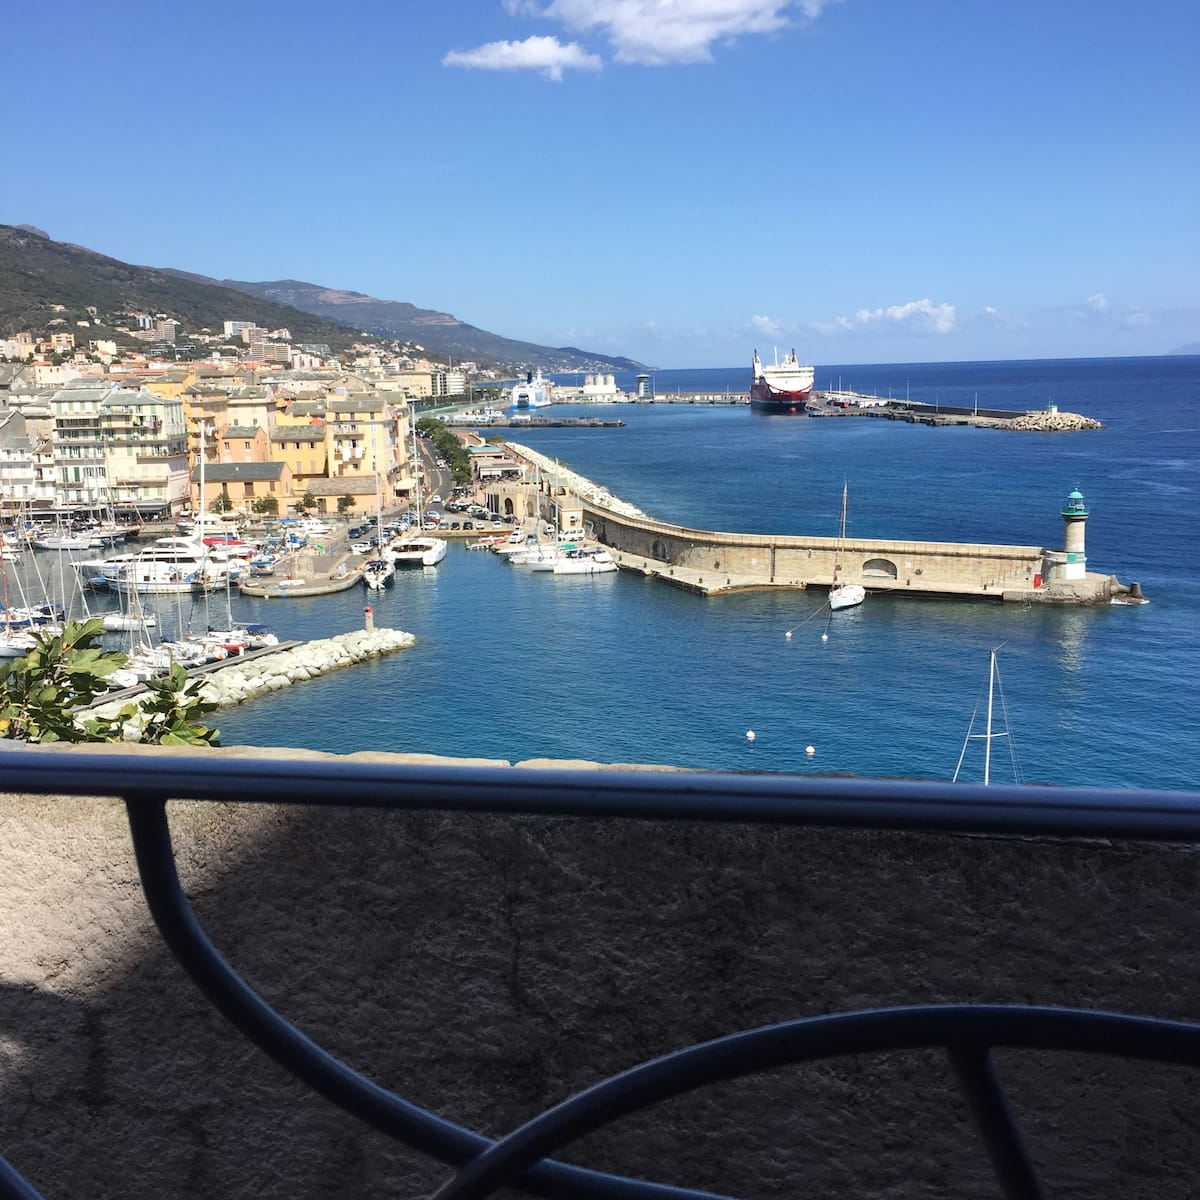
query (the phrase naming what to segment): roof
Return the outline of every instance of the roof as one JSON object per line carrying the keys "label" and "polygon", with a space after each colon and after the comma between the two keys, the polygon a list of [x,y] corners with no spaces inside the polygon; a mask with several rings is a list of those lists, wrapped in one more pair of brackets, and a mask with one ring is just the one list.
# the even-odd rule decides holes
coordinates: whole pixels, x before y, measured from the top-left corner
{"label": "roof", "polygon": [[270,435],[272,442],[304,441],[315,442],[324,442],[326,437],[326,427],[322,425],[316,426],[306,425],[278,426]]}
{"label": "roof", "polygon": [[231,425],[222,432],[219,436],[226,438],[230,437],[248,439],[256,437],[260,430],[259,426],[241,426]]}
{"label": "roof", "polygon": [[[285,464],[274,462],[261,463],[205,463],[205,482],[266,481],[275,481],[281,478]],[[197,465],[191,476],[193,482],[199,482],[199,468]]]}
{"label": "roof", "polygon": [[373,495],[377,492],[374,476],[344,476],[342,477],[311,479],[305,483],[305,488],[315,496],[360,495]]}

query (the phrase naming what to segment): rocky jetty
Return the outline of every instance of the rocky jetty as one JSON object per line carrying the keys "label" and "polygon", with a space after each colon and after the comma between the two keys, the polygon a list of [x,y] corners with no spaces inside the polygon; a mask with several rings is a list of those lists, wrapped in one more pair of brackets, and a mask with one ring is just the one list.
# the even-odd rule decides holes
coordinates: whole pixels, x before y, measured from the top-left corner
{"label": "rocky jetty", "polygon": [[1075,413],[1052,410],[1036,410],[1027,412],[1013,420],[999,423],[1001,427],[1019,431],[1051,432],[1092,430],[1105,428],[1101,422]]}
{"label": "rocky jetty", "polygon": [[[405,649],[416,643],[414,635],[399,630],[375,629],[356,631],[306,643],[302,645],[245,661],[236,660],[202,677],[204,698],[223,707],[235,705],[270,692],[274,692],[334,670]],[[128,701],[121,701],[96,707],[95,713],[101,716],[114,717]],[[126,727],[126,737],[136,740],[139,722],[136,716]]]}

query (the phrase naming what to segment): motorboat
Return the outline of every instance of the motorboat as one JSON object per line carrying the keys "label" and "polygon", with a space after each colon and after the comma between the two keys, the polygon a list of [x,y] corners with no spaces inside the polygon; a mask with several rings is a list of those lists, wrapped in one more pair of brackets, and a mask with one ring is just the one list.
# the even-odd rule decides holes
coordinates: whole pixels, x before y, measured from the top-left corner
{"label": "motorboat", "polygon": [[[510,565],[527,568],[534,570],[552,570],[555,562],[559,556],[560,548],[556,545],[533,545],[524,548],[506,557]],[[569,548],[574,550],[574,545]]]}
{"label": "motorboat", "polygon": [[620,569],[609,552],[603,548],[590,549],[577,548],[561,552],[555,560],[552,568],[555,575],[585,575],[616,572]]}
{"label": "motorboat", "polygon": [[411,566],[434,566],[441,562],[446,556],[448,545],[446,540],[424,535],[419,535],[395,540],[391,543],[388,553],[394,566],[398,567]]}
{"label": "motorboat", "polygon": [[380,557],[371,559],[364,563],[362,570],[362,577],[364,585],[370,590],[381,590],[394,582],[395,572],[395,564],[387,559]]}

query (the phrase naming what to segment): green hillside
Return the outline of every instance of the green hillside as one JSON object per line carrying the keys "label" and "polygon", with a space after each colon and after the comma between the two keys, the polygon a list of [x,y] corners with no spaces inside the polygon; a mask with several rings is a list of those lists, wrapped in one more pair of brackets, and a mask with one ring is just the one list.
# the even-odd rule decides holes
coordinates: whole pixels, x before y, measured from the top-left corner
{"label": "green hillside", "polygon": [[[206,329],[218,334],[225,320],[251,321],[268,329],[287,328],[296,342],[326,343],[336,350],[349,348],[354,341],[375,340],[309,313],[225,287],[199,282],[152,268],[130,265],[72,244],[58,242],[24,228],[0,224],[0,338],[25,330],[43,334],[53,321],[65,321],[64,328],[80,337],[125,340],[113,331],[123,314],[134,312],[162,313],[183,323],[181,332]],[[78,319],[92,323],[87,331],[75,327]],[[98,311],[94,317],[87,312],[89,305]]]}

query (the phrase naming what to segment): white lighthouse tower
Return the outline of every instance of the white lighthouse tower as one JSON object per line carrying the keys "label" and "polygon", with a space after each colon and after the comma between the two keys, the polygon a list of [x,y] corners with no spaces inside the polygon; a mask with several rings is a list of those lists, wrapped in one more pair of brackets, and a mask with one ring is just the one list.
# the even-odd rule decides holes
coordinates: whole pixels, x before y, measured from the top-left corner
{"label": "white lighthouse tower", "polygon": [[1064,520],[1063,562],[1059,574],[1063,580],[1082,580],[1086,574],[1085,529],[1089,511],[1083,496],[1077,486],[1069,495],[1062,506],[1061,513]]}

